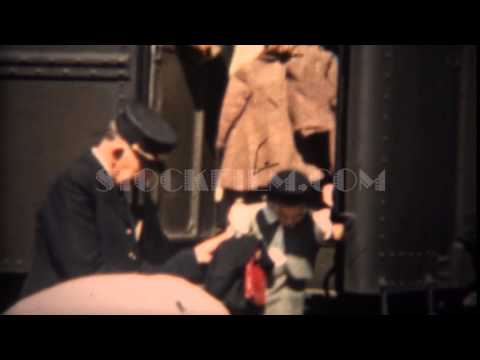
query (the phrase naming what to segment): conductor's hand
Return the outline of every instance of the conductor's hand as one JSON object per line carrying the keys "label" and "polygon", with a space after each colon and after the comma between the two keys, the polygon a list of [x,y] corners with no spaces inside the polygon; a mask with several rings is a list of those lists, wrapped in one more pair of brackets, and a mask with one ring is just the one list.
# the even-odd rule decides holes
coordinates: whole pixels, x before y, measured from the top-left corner
{"label": "conductor's hand", "polygon": [[198,263],[202,265],[208,265],[212,260],[215,252],[224,242],[233,238],[235,233],[231,227],[223,233],[213,238],[207,240],[198,245],[194,248],[194,252]]}

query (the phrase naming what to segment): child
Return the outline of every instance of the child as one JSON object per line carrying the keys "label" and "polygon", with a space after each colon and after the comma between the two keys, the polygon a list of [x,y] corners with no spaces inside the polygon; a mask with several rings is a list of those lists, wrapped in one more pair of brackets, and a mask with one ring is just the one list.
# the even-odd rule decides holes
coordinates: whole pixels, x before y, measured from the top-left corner
{"label": "child", "polygon": [[265,315],[302,315],[304,311],[306,283],[314,277],[315,261],[319,246],[324,239],[324,233],[315,225],[308,207],[309,199],[314,195],[308,180],[301,174],[297,172],[283,172],[276,176],[269,188],[267,199],[269,204],[258,213],[252,229],[257,238],[267,246],[268,252],[274,264],[274,269],[271,275],[271,284],[267,291],[267,302],[265,308]]}
{"label": "child", "polygon": [[[312,197],[318,196],[304,175],[295,171],[286,171],[275,176],[267,190],[267,205],[260,209],[251,223],[248,234],[227,242],[218,250],[207,274],[206,288],[214,295],[223,300],[234,314],[249,312],[256,307],[256,313],[262,313],[266,315],[304,315],[306,283],[313,278],[316,257],[320,243],[325,239],[325,233],[316,225],[308,205]],[[251,294],[252,289],[265,294]],[[263,269],[265,280],[259,273],[259,269]]]}

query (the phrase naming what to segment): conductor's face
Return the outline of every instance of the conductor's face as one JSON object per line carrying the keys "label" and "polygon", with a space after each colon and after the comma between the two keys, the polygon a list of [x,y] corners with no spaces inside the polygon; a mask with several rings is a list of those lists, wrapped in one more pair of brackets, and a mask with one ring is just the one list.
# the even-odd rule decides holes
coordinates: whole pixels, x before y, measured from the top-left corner
{"label": "conductor's face", "polygon": [[[98,146],[93,149],[95,154],[99,159],[103,166],[107,171],[110,176],[117,185],[123,184],[135,179],[137,176],[142,175],[142,170],[148,169],[159,173],[163,172],[164,165],[168,158],[168,154],[153,154],[146,152],[137,144],[131,144],[114,131],[110,131]],[[151,172],[147,172],[143,174],[148,178]]]}
{"label": "conductor's face", "polygon": [[116,137],[111,148],[111,153],[109,157],[111,160],[111,176],[116,184],[121,184],[133,180],[143,169],[142,162],[139,157],[130,144],[129,144],[120,137]]}

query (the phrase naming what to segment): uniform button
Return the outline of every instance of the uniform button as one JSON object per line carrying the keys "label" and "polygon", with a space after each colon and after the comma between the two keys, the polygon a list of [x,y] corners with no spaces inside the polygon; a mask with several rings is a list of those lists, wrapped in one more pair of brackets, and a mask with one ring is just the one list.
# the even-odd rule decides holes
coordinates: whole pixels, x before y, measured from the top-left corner
{"label": "uniform button", "polygon": [[133,261],[136,261],[137,260],[137,256],[133,251],[128,253],[128,257]]}

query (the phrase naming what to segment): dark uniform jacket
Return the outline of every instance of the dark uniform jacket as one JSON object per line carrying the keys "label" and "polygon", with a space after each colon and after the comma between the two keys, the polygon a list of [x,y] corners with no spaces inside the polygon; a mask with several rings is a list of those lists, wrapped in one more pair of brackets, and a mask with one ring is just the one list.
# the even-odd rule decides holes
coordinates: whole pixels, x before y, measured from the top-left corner
{"label": "dark uniform jacket", "polygon": [[193,279],[195,272],[199,269],[192,250],[186,250],[174,256],[174,249],[161,230],[156,209],[152,201],[147,199],[141,218],[145,221],[141,241],[137,243],[134,233],[135,225],[139,218],[134,215],[123,192],[117,186],[108,191],[108,179],[101,166],[90,151],[82,157],[51,185],[43,210],[39,212],[37,221],[35,253],[32,269],[21,295],[26,296],[64,281],[98,273],[153,272],[172,273]]}

